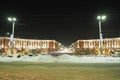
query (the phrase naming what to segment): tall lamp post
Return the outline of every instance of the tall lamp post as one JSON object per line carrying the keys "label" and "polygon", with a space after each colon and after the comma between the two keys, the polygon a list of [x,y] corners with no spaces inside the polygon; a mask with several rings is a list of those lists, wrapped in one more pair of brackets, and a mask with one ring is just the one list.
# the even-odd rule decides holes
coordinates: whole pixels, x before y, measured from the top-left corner
{"label": "tall lamp post", "polygon": [[11,54],[15,54],[13,53],[14,45],[14,30],[16,18],[12,17],[9,17],[8,19],[11,23],[12,21],[12,29],[11,40],[12,46],[11,50]]}
{"label": "tall lamp post", "polygon": [[103,54],[102,53],[102,40],[103,36],[102,38],[101,26],[101,22],[106,19],[106,16],[104,15],[100,15],[98,16],[97,17],[98,21],[99,19],[99,33],[100,45],[100,54],[99,55]]}

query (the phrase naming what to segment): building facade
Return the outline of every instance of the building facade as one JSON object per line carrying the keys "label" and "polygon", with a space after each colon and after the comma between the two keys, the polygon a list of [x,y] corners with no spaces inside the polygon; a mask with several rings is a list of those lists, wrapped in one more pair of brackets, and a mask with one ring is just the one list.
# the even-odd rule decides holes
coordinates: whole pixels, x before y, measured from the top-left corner
{"label": "building facade", "polygon": [[[100,54],[100,40],[98,39],[92,39],[88,40],[78,40],[74,43],[72,45],[74,48],[76,53],[83,55],[85,54],[86,55],[91,55],[89,54],[93,55],[97,55]],[[117,52],[115,51],[120,50],[120,38],[109,38],[105,39],[102,39],[102,54],[105,55],[112,55],[112,53]]]}
{"label": "building facade", "polygon": [[[14,38],[14,50],[13,50],[15,55],[16,53],[21,52],[19,54],[25,55],[23,54],[31,52],[34,53],[43,53],[48,54],[53,51],[57,51],[60,47],[62,45],[58,42],[54,40],[42,40],[30,39],[26,39]],[[8,37],[0,37],[0,44],[1,54],[9,54],[7,55],[11,54],[11,46],[12,48],[11,43],[11,39]]]}

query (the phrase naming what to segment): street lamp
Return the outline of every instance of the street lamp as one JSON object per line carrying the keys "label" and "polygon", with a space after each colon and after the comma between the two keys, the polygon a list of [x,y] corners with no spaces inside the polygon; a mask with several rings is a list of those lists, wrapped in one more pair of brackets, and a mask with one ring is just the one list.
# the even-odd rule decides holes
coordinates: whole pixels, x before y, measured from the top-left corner
{"label": "street lamp", "polygon": [[11,23],[12,21],[12,29],[11,40],[12,46],[11,50],[11,54],[13,54],[14,44],[14,30],[16,18],[12,17],[9,17],[8,19]]}
{"label": "street lamp", "polygon": [[102,40],[103,36],[102,38],[101,26],[101,21],[105,20],[106,18],[106,16],[104,15],[99,15],[100,16],[97,16],[98,21],[99,19],[99,33],[100,45],[100,54],[99,55],[103,54],[102,53]]}

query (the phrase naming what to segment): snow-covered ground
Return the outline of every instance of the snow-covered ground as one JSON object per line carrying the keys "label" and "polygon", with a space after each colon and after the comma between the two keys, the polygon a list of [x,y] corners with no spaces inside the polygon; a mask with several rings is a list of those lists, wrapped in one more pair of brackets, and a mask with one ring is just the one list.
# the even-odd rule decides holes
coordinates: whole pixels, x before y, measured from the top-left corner
{"label": "snow-covered ground", "polygon": [[110,56],[108,57],[109,56],[105,57],[100,56],[102,57],[98,56],[97,57],[93,56],[80,56],[68,55],[66,54],[57,56],[57,57],[49,55],[43,55],[39,54],[38,56],[31,56],[25,55],[18,58],[17,55],[13,55],[13,57],[8,57],[6,56],[2,57],[4,56],[0,56],[0,62],[10,62],[14,61],[21,62],[43,62],[47,63],[51,62],[51,63],[53,62],[62,63],[60,62],[65,63],[63,62],[72,63],[120,63],[120,57],[111,57]]}

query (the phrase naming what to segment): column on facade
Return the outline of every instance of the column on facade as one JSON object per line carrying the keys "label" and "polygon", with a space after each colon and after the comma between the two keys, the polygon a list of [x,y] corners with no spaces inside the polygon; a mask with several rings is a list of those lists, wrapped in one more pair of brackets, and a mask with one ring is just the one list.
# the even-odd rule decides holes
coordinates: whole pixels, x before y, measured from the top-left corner
{"label": "column on facade", "polygon": [[92,48],[92,41],[90,41],[90,48]]}
{"label": "column on facade", "polygon": [[36,50],[38,47],[38,41],[36,41]]}
{"label": "column on facade", "polygon": [[106,48],[108,48],[108,40],[106,40]]}
{"label": "column on facade", "polygon": [[25,48],[25,41],[23,41],[23,48]]}
{"label": "column on facade", "polygon": [[116,43],[117,48],[119,48],[118,45],[119,47],[119,43],[117,38]]}
{"label": "column on facade", "polygon": [[42,39],[42,48],[44,48],[44,41]]}
{"label": "column on facade", "polygon": [[25,43],[23,44],[25,44],[25,48],[27,48],[27,41],[25,39]]}
{"label": "column on facade", "polygon": [[37,41],[37,48],[39,48],[39,41]]}
{"label": "column on facade", "polygon": [[117,45],[118,41],[116,38],[116,48],[118,48],[118,43]]}
{"label": "column on facade", "polygon": [[36,45],[36,41],[34,41],[34,49],[36,49],[37,43]]}
{"label": "column on facade", "polygon": [[43,50],[44,46],[44,41],[42,39],[42,44],[41,45]]}
{"label": "column on facade", "polygon": [[77,41],[77,48],[79,48],[79,45],[80,41]]}
{"label": "column on facade", "polygon": [[116,48],[116,40],[114,40],[114,48]]}
{"label": "column on facade", "polygon": [[30,47],[32,50],[32,39],[30,42]]}
{"label": "column on facade", "polygon": [[35,43],[33,39],[33,50],[35,47]]}
{"label": "column on facade", "polygon": [[113,45],[113,40],[110,40],[110,46],[112,49]]}
{"label": "column on facade", "polygon": [[21,45],[21,39],[19,43],[21,49],[22,46]]}
{"label": "column on facade", "polygon": [[93,46],[95,49],[95,41],[93,41]]}
{"label": "column on facade", "polygon": [[31,42],[31,48],[32,50],[34,45],[33,44],[33,39]]}
{"label": "column on facade", "polygon": [[45,41],[45,48],[47,48],[47,41]]}
{"label": "column on facade", "polygon": [[49,48],[49,41],[47,41],[47,48]]}
{"label": "column on facade", "polygon": [[89,41],[87,41],[87,48],[89,48]]}
{"label": "column on facade", "polygon": [[32,49],[33,48],[32,41],[31,39],[30,44],[30,48]]}
{"label": "column on facade", "polygon": [[86,48],[87,44],[86,46],[86,41],[84,41],[84,48]]}
{"label": "column on facade", "polygon": [[43,48],[43,40],[41,40],[41,48]]}
{"label": "column on facade", "polygon": [[35,40],[35,50],[37,47],[37,42]]}
{"label": "column on facade", "polygon": [[84,41],[82,41],[82,45],[81,48],[85,47],[84,46]]}
{"label": "column on facade", "polygon": [[32,43],[33,45],[33,50],[35,48],[35,44],[34,39]]}
{"label": "column on facade", "polygon": [[2,39],[0,37],[0,50],[2,47]]}
{"label": "column on facade", "polygon": [[111,47],[110,42],[110,40],[108,40],[108,48],[110,48]]}
{"label": "column on facade", "polygon": [[88,39],[88,48],[90,48],[90,41]]}
{"label": "column on facade", "polygon": [[5,44],[4,39],[3,37],[2,40],[2,46],[1,46],[3,50],[4,47],[4,42]]}
{"label": "column on facade", "polygon": [[30,48],[30,40],[27,40],[27,48],[31,49]]}
{"label": "column on facade", "polygon": [[86,46],[84,47],[87,48],[87,42],[85,41]]}
{"label": "column on facade", "polygon": [[85,48],[85,41],[83,41],[83,47],[81,48]]}
{"label": "column on facade", "polygon": [[34,49],[36,49],[36,41],[34,41]]}
{"label": "column on facade", "polygon": [[46,47],[46,41],[44,39],[44,50]]}
{"label": "column on facade", "polygon": [[55,41],[53,41],[53,47],[55,50]]}
{"label": "column on facade", "polygon": [[90,41],[90,48],[93,48],[93,41]]}
{"label": "column on facade", "polygon": [[120,48],[120,39],[118,39],[118,48]]}
{"label": "column on facade", "polygon": [[113,47],[112,46],[112,40],[109,40],[109,48]]}
{"label": "column on facade", "polygon": [[25,48],[25,41],[23,39],[23,48]]}
{"label": "column on facade", "polygon": [[113,47],[112,46],[112,40],[109,40],[109,48]]}
{"label": "column on facade", "polygon": [[39,48],[41,48],[41,39],[39,42]]}
{"label": "column on facade", "polygon": [[109,41],[109,40],[107,40],[108,45],[108,49],[110,44]]}
{"label": "column on facade", "polygon": [[27,40],[27,47],[30,48],[29,45],[30,47],[30,43],[29,42],[31,41]]}
{"label": "column on facade", "polygon": [[94,41],[92,39],[92,48],[94,48]]}
{"label": "column on facade", "polygon": [[20,45],[20,40],[18,40],[17,44],[19,45],[17,45],[19,49]]}
{"label": "column on facade", "polygon": [[112,47],[115,48],[115,42],[116,41],[112,40]]}

